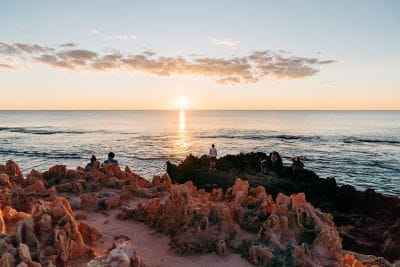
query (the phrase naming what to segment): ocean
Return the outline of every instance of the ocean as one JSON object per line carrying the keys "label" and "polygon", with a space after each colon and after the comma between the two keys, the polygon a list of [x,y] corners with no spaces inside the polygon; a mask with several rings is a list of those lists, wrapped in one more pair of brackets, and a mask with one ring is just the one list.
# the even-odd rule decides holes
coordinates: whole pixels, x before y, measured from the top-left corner
{"label": "ocean", "polygon": [[281,155],[285,163],[289,165],[292,156],[301,156],[306,168],[313,170],[322,177],[334,177],[339,184],[350,184],[359,189],[373,188],[380,193],[400,195],[400,111],[0,111],[0,163],[4,164],[9,159],[15,160],[26,174],[32,169],[43,171],[56,164],[65,164],[70,168],[85,166],[92,154],[105,161],[108,152],[113,151],[121,166],[128,165],[132,170],[149,179],[153,176],[165,172],[167,160],[178,162],[190,154],[198,155],[207,154],[211,144],[215,144],[218,150],[219,156],[256,151],[268,153],[276,149]]}

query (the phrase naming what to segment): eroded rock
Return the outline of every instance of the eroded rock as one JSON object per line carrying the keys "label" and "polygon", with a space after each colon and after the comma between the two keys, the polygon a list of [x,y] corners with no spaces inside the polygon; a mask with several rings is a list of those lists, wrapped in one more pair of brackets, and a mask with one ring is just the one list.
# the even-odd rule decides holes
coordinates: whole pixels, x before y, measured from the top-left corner
{"label": "eroded rock", "polygon": [[136,251],[132,245],[130,241],[119,239],[121,240],[116,240],[113,246],[106,255],[102,256],[91,261],[86,265],[89,267],[102,267],[100,266],[109,267],[137,267],[144,266],[139,257]]}
{"label": "eroded rock", "polygon": [[219,190],[213,190],[211,194],[198,189],[190,182],[178,185],[170,185],[170,197],[164,201],[156,198],[145,204],[140,203],[134,211],[126,212],[123,217],[130,217],[142,221],[171,236],[171,246],[178,252],[182,254],[204,253],[214,251],[220,255],[225,255],[229,249],[234,251],[242,249],[247,246],[247,253],[250,263],[262,265],[283,265],[291,263],[296,266],[342,266],[342,249],[340,239],[330,215],[321,212],[306,201],[304,194],[297,194],[290,197],[280,194],[274,203],[271,196],[267,195],[264,188],[259,187],[250,189],[247,182],[237,179],[235,185],[229,189],[223,198]]}

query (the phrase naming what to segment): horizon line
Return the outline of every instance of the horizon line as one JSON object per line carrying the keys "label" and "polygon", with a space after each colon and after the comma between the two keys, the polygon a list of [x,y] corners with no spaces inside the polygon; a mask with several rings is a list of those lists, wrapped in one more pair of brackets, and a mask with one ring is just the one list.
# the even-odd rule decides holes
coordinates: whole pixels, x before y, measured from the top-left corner
{"label": "horizon line", "polygon": [[400,108],[396,109],[339,109],[284,109],[232,109],[227,109],[0,109],[0,111],[400,111]]}

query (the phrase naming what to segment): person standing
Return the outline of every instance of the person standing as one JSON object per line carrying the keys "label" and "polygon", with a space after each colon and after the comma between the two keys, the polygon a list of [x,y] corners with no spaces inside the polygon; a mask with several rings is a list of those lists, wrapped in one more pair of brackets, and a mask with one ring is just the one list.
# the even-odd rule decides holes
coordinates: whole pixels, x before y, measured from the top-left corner
{"label": "person standing", "polygon": [[210,168],[211,170],[215,170],[216,168],[217,149],[216,149],[214,144],[212,144],[212,145],[209,152],[210,160]]}

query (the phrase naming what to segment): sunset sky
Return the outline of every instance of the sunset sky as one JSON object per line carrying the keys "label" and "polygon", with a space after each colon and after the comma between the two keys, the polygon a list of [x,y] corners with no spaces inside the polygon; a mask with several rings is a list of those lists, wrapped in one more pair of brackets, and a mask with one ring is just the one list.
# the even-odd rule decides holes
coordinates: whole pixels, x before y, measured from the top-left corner
{"label": "sunset sky", "polygon": [[400,1],[293,1],[82,1],[28,1],[0,0],[0,109],[173,109],[183,107],[190,109],[400,109]]}

